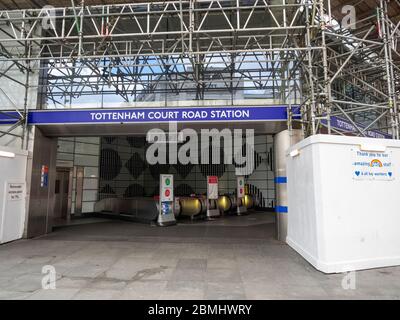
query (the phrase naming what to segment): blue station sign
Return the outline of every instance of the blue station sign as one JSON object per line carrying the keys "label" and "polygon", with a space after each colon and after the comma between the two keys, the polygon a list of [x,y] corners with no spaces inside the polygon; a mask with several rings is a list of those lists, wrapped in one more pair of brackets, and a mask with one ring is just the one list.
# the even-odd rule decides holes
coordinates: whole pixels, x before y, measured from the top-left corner
{"label": "blue station sign", "polygon": [[[172,122],[206,122],[259,121],[286,121],[288,118],[288,106],[263,106],[261,107],[249,106],[247,107],[206,107],[194,108],[190,107],[182,108],[141,108],[119,109],[83,109],[55,110],[33,110],[28,113],[28,125],[80,124],[103,123],[103,124],[124,123],[149,123]],[[15,123],[18,115],[16,112],[0,113],[0,123],[6,124]],[[295,118],[299,119],[298,107],[291,107]]]}
{"label": "blue station sign", "polygon": [[[276,105],[278,106],[234,106],[212,107],[192,107],[170,108],[138,108],[106,109],[80,109],[46,110],[30,110],[28,114],[28,125],[98,124],[141,123],[152,123],[175,122],[181,123],[200,122],[214,123],[217,122],[228,122],[281,121],[287,121],[289,108],[291,107],[292,117],[295,121],[301,119],[299,106]],[[345,134],[358,132],[357,128],[348,120],[338,117],[331,116],[331,127]],[[19,118],[19,114],[14,111],[2,111],[0,114],[0,124],[13,124],[17,122]],[[377,138],[391,138],[389,134],[374,130],[365,130],[364,134],[368,137]],[[321,119],[321,123],[326,126],[328,121]],[[358,128],[364,129],[366,127],[357,123]]]}
{"label": "blue station sign", "polygon": [[[357,133],[358,131],[356,127],[349,120],[334,116],[331,116],[331,127],[343,133]],[[362,130],[363,130],[366,137],[375,138],[386,139],[390,139],[393,137],[392,136],[386,133],[376,130],[364,130],[366,127],[365,125],[359,123],[355,124]],[[327,125],[327,121],[325,120],[321,120],[322,124],[326,126]]]}

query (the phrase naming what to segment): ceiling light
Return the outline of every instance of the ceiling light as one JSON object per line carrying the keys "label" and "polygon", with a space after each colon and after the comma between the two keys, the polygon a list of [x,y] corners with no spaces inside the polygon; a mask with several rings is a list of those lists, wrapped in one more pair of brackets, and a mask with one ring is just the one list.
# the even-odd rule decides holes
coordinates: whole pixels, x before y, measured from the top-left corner
{"label": "ceiling light", "polygon": [[0,157],[15,158],[15,153],[3,151],[0,150]]}

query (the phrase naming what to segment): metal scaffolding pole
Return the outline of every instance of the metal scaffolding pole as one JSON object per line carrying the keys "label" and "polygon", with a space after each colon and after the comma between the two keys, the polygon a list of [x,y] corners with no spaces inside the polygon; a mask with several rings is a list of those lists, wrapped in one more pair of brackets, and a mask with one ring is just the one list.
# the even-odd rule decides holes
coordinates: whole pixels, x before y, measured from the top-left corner
{"label": "metal scaffolding pole", "polygon": [[[47,95],[43,108],[72,108],[86,97],[98,97],[103,104],[111,96],[119,102],[137,105],[143,102],[162,101],[166,104],[181,96],[199,100],[215,99],[228,91],[232,106],[236,97],[258,97],[262,103],[262,99],[301,107],[301,120],[289,116],[288,128],[302,127],[306,136],[322,133],[347,134],[332,127],[332,116],[344,119],[354,126],[356,135],[365,136],[368,130],[380,130],[399,139],[399,112],[397,102],[400,86],[400,56],[398,52],[399,24],[391,21],[386,0],[380,0],[376,8],[379,16],[372,14],[364,16],[350,29],[344,28],[334,15],[330,0],[183,0],[105,5],[90,5],[81,0],[78,4],[71,0],[71,7],[54,8],[56,22],[46,29],[42,29],[42,20],[50,17],[46,9],[0,10],[0,79],[4,77],[22,85],[26,89],[24,105],[17,106],[25,117],[28,111],[28,91],[33,89],[30,79],[33,75],[45,73],[36,88]],[[16,69],[27,73],[24,81],[14,75]]]}
{"label": "metal scaffolding pole", "polygon": [[384,42],[384,56],[386,71],[387,86],[388,104],[390,111],[391,119],[392,135],[394,139],[399,139],[399,131],[398,114],[396,97],[393,76],[393,62],[391,52],[391,41],[387,22],[389,19],[387,10],[388,10],[386,1],[380,0],[379,15],[381,26],[382,33],[382,37]]}

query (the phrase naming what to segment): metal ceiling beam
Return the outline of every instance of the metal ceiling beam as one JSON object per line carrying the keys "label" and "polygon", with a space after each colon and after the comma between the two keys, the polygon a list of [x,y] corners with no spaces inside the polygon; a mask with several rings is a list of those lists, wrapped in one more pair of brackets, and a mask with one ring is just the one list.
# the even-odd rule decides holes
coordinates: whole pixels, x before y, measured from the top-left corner
{"label": "metal ceiling beam", "polygon": [[[382,128],[398,137],[399,126],[397,102],[400,91],[400,56],[397,51],[400,32],[397,23],[391,22],[386,1],[379,3],[380,19],[374,20],[385,33],[381,36],[376,35],[370,19],[362,20],[355,30],[346,30],[326,24],[326,15],[339,8],[329,8],[327,0],[309,0],[299,3],[289,0],[202,0],[177,0],[173,1],[92,6],[72,1],[72,7],[56,8],[56,22],[49,30],[41,31],[41,21],[49,17],[41,8],[15,11],[0,10],[0,40],[4,49],[0,61],[0,74],[5,77],[11,64],[29,72],[48,72],[38,85],[46,94],[49,102],[62,107],[67,99],[70,104],[84,96],[103,97],[107,95],[119,95],[124,102],[137,102],[158,95],[168,100],[174,94],[186,93],[195,95],[196,99],[205,99],[208,92],[230,92],[232,99],[236,93],[255,92],[282,102],[295,101],[302,106],[302,118],[300,122],[307,135],[324,131],[321,120],[327,120],[328,131],[332,129],[329,124],[330,114],[343,114],[350,122],[364,121],[367,128],[377,129]],[[359,135],[366,133],[360,128]]]}

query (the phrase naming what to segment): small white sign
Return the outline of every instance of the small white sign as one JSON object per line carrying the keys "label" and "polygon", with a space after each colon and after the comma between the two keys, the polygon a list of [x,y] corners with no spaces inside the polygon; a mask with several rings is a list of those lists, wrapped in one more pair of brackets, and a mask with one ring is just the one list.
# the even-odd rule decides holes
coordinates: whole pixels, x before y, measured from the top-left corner
{"label": "small white sign", "polygon": [[208,176],[207,178],[208,182],[207,187],[207,191],[208,199],[218,199],[218,176]]}
{"label": "small white sign", "polygon": [[385,180],[389,181],[394,180],[394,165],[392,161],[392,156],[391,152],[384,152],[364,151],[353,149],[352,172],[353,179],[358,180]]}
{"label": "small white sign", "polygon": [[174,197],[173,192],[174,187],[173,184],[173,175],[161,175],[160,178],[160,196],[161,202],[168,202],[173,201]]}
{"label": "small white sign", "polygon": [[25,184],[23,183],[7,183],[7,200],[10,201],[16,201],[23,200],[24,198],[24,194]]}
{"label": "small white sign", "polygon": [[237,177],[237,197],[239,198],[243,198],[245,194],[245,189],[244,177],[240,176],[242,177]]}

